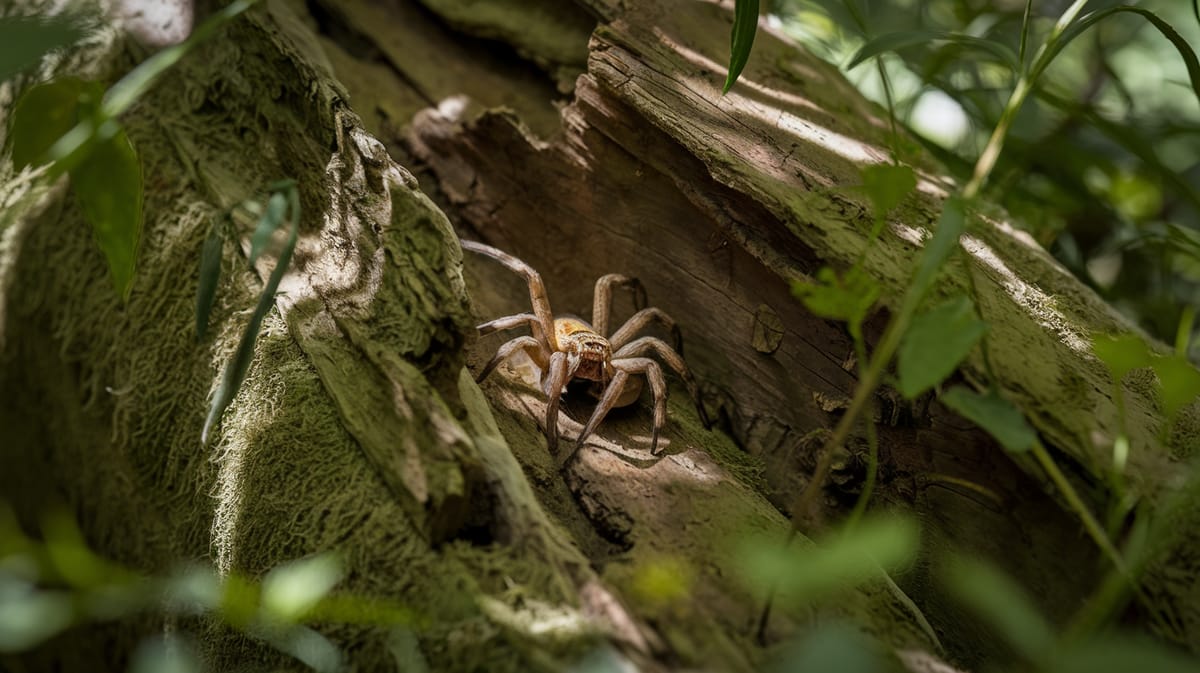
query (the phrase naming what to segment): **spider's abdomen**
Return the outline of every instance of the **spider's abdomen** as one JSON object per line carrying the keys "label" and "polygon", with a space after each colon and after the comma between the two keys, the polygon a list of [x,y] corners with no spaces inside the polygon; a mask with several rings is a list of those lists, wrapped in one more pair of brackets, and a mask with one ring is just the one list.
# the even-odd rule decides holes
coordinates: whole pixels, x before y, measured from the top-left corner
{"label": "spider's abdomen", "polygon": [[568,354],[572,360],[577,359],[579,363],[573,377],[596,381],[606,381],[611,378],[610,364],[611,356],[611,348],[607,339],[594,331],[588,323],[576,318],[560,318],[555,320],[555,335],[559,350]]}

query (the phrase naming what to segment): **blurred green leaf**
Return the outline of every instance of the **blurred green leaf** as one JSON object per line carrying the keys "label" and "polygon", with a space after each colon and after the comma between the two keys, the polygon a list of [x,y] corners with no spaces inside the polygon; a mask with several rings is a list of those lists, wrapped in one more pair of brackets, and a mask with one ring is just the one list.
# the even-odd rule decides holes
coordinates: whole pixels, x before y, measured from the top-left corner
{"label": "blurred green leaf", "polygon": [[189,615],[197,615],[221,610],[224,599],[225,590],[214,568],[210,566],[194,566],[182,569],[167,579],[162,588],[162,601],[165,608],[174,613]]}
{"label": "blurred green leaf", "polygon": [[1041,56],[1033,74],[1035,79],[1044,70],[1063,48],[1088,29],[1102,20],[1119,13],[1133,13],[1144,18],[1172,43],[1186,66],[1193,91],[1200,100],[1200,61],[1189,44],[1171,25],[1149,10],[1139,7],[1123,5],[1093,11],[1070,25],[1062,34],[1059,39],[1047,44],[1046,52]]}
{"label": "blurred green leaf", "polygon": [[164,637],[145,640],[139,644],[132,656],[129,669],[130,673],[203,673],[204,666],[192,646],[186,640],[169,635]]}
{"label": "blurred green leaf", "polygon": [[739,77],[747,62],[751,52],[756,33],[759,16],[759,0],[735,0],[735,13],[734,22],[731,34],[731,51],[727,77],[726,81],[723,87],[722,94],[727,93]]}
{"label": "blurred green leaf", "polygon": [[915,189],[917,182],[913,171],[909,166],[885,164],[875,164],[862,169],[862,177],[865,190],[873,205],[876,219],[880,219],[902,202],[905,197]]}
{"label": "blurred green leaf", "polygon": [[129,572],[94,553],[87,544],[74,519],[64,511],[57,510],[47,513],[42,520],[42,524],[45,550],[58,575],[72,587],[84,589],[94,588],[109,583],[125,582],[134,579]]}
{"label": "blurred green leaf", "polygon": [[958,246],[960,237],[966,228],[965,205],[960,198],[953,196],[946,200],[935,231],[922,252],[912,284],[905,299],[906,303],[920,301],[933,283],[943,264]]}
{"label": "blurred green leaf", "polygon": [[1013,72],[1018,72],[1018,57],[1010,48],[999,42],[962,33],[938,30],[906,30],[881,35],[867,41],[855,54],[844,68],[849,70],[869,59],[887,52],[897,51],[905,48],[937,41],[943,41],[962,47],[990,53]]}
{"label": "blurred green leaf", "polygon": [[812,601],[880,577],[884,569],[907,565],[915,556],[919,541],[919,529],[913,520],[899,518],[867,518],[849,531],[840,531],[810,546],[791,545],[785,546],[779,541],[748,540],[741,548],[741,567],[749,585],[765,592],[774,588],[778,601],[796,603]]}
{"label": "blurred green leaf", "polygon": [[256,634],[277,649],[292,656],[319,673],[337,673],[345,669],[342,654],[330,640],[318,632],[306,626],[293,626],[282,631],[258,632]]}
{"label": "blurred green leaf", "polygon": [[816,283],[793,281],[792,286],[793,295],[800,299],[810,311],[821,318],[846,321],[852,324],[858,324],[862,322],[881,294],[881,290],[876,282],[859,267],[852,268],[840,277],[832,268],[824,267],[818,271]]}
{"label": "blurred green leaf", "polygon": [[805,635],[802,639],[785,647],[778,659],[766,668],[767,673],[882,673],[890,669],[884,662],[877,643],[852,626],[835,623],[821,626],[815,631]]}
{"label": "blurred green leaf", "polygon": [[218,226],[214,224],[204,242],[201,254],[196,300],[196,320],[197,338],[202,338],[206,332],[220,277],[223,247],[223,240]]}
{"label": "blurred green leaf", "polygon": [[685,600],[692,595],[695,572],[685,559],[673,556],[661,556],[648,559],[635,568],[631,586],[632,593],[640,599],[654,605],[665,605]]}
{"label": "blurred green leaf", "polygon": [[942,381],[954,371],[988,329],[987,325],[976,317],[973,304],[966,296],[958,296],[914,318],[899,347],[897,366],[900,392],[907,398],[911,399]]}
{"label": "blurred green leaf", "polygon": [[120,130],[109,138],[95,143],[88,154],[71,172],[72,188],[86,218],[92,226],[95,239],[105,256],[113,284],[121,300],[127,300],[131,289],[142,225],[142,209],[143,187],[141,164],[136,152],[124,131]]}
{"label": "blurred green leaf", "polygon": [[254,623],[259,611],[260,587],[237,574],[230,574],[224,578],[223,589],[220,602],[220,614],[228,624],[239,629],[245,629]]}
{"label": "blurred green leaf", "polygon": [[37,591],[31,584],[21,587],[6,582],[0,589],[0,653],[17,652],[29,649],[65,630],[73,621],[73,604],[71,596],[64,592]]}
{"label": "blurred green leaf", "polygon": [[1155,216],[1160,212],[1163,202],[1162,189],[1155,183],[1140,175],[1122,172],[1113,178],[1108,195],[1115,207],[1128,218],[1135,221],[1143,221]]}
{"label": "blurred green leaf", "polygon": [[1049,660],[1045,668],[1056,673],[1125,673],[1134,672],[1157,673],[1194,673],[1200,669],[1200,660],[1164,644],[1155,642],[1144,636],[1125,634],[1107,634],[1059,649]]}
{"label": "blurred green leaf", "polygon": [[981,395],[961,386],[955,386],[941,395],[940,399],[943,404],[986,431],[1008,451],[1021,452],[1030,450],[1037,438],[1036,433],[1016,407],[993,391]]}
{"label": "blurred green leaf", "polygon": [[1151,365],[1158,377],[1160,385],[1160,393],[1165,415],[1169,418],[1174,418],[1182,408],[1200,396],[1200,372],[1184,357],[1174,355],[1153,358]]}
{"label": "blurred green leaf", "polygon": [[948,588],[956,598],[990,626],[1028,660],[1036,660],[1052,651],[1055,640],[1051,627],[1035,606],[1023,588],[1006,575],[990,565],[967,557],[957,556],[949,559],[942,575]]}
{"label": "blurred green leaf", "polygon": [[91,97],[98,100],[103,91],[99,84],[72,77],[62,77],[48,82],[32,86],[21,95],[13,110],[9,131],[13,163],[17,169],[49,162],[48,150],[62,137],[78,123],[81,99]]}
{"label": "blurred green leaf", "polygon": [[276,192],[270,197],[251,239],[251,248],[248,262],[252,267],[272,237],[284,219],[287,207],[287,198],[284,192]]}
{"label": "blurred green leaf", "polygon": [[267,615],[276,620],[295,623],[317,604],[343,577],[342,564],[335,554],[322,554],[317,556],[283,564],[271,570],[263,580],[262,589],[262,606]]}
{"label": "blurred green leaf", "polygon": [[86,18],[69,14],[54,16],[12,16],[0,18],[0,59],[0,83],[38,64],[45,55],[54,50],[71,45],[81,39],[85,33]]}
{"label": "blurred green leaf", "polygon": [[1115,382],[1120,382],[1126,374],[1135,369],[1150,366],[1152,359],[1150,350],[1140,338],[1131,334],[1113,335],[1094,334],[1092,338],[1093,352],[1108,368]]}

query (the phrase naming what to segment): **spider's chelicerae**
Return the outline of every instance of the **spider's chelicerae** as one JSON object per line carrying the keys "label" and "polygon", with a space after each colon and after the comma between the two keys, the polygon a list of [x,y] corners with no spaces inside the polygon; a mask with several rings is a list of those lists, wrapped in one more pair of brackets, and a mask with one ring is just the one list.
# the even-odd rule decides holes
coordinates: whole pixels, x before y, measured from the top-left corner
{"label": "spider's chelicerae", "polygon": [[[502,362],[519,351],[524,351],[541,370],[541,386],[548,399],[545,423],[545,432],[551,452],[555,452],[558,444],[557,417],[560,397],[568,383],[576,378],[596,382],[604,388],[596,407],[576,442],[575,450],[579,449],[612,408],[632,404],[642,391],[642,376],[649,383],[654,401],[654,415],[651,454],[657,455],[658,438],[665,421],[667,386],[660,363],[644,355],[653,353],[680,376],[696,404],[700,419],[706,428],[711,427],[701,402],[695,381],[677,350],[657,337],[635,335],[653,322],[658,322],[673,334],[678,344],[678,328],[669,316],[658,308],[644,308],[644,291],[638,280],[619,274],[608,274],[597,280],[594,291],[592,325],[576,317],[554,318],[540,274],[522,261],[493,247],[470,241],[462,241],[462,248],[491,257],[522,276],[527,282],[533,311],[494,319],[477,327],[482,335],[529,324],[532,335],[516,337],[502,345],[475,379],[481,382]],[[631,289],[635,296],[636,313],[607,338],[613,286]]]}

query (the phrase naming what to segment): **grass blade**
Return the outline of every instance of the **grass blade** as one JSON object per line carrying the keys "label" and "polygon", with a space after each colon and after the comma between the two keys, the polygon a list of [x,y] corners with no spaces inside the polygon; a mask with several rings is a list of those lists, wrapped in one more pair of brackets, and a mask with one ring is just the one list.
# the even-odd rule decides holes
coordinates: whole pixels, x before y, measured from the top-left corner
{"label": "grass blade", "polygon": [[756,34],[759,14],[759,0],[736,0],[734,22],[731,35],[731,52],[727,78],[721,94],[726,94],[737,80],[748,60]]}
{"label": "grass blade", "polygon": [[223,239],[217,226],[214,226],[210,232],[204,243],[201,255],[196,301],[196,320],[197,338],[203,338],[206,332],[220,277],[223,245]]}
{"label": "grass blade", "polygon": [[889,33],[871,39],[858,50],[844,69],[849,70],[865,61],[881,54],[935,41],[943,41],[992,54],[1011,68],[1014,72],[1018,70],[1018,57],[1006,46],[998,42],[962,33],[934,30],[913,30]]}
{"label": "grass blade", "polygon": [[299,215],[299,199],[297,191],[292,188],[289,200],[291,204],[289,235],[244,332],[235,355],[227,365],[214,397],[202,431],[201,443],[206,445],[210,433],[236,395],[247,373],[261,323],[274,304],[275,293],[289,265],[298,237]]}

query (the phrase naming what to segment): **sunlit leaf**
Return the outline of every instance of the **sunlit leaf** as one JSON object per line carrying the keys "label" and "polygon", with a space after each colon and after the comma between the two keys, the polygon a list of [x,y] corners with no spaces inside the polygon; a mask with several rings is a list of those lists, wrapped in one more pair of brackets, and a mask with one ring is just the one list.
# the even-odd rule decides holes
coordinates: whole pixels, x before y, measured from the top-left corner
{"label": "sunlit leaf", "polygon": [[811,601],[880,577],[883,570],[906,565],[915,557],[919,540],[919,529],[914,521],[906,519],[868,519],[863,520],[848,532],[841,531],[810,546],[793,545],[785,546],[779,541],[748,540],[741,550],[742,562],[739,566],[745,574],[745,580],[752,586],[765,592],[774,589],[779,601],[796,603]]}
{"label": "sunlit leaf", "polygon": [[1160,393],[1165,415],[1169,418],[1173,418],[1184,407],[1200,396],[1200,372],[1184,357],[1178,356],[1154,357],[1151,365],[1158,377],[1160,385]]}
{"label": "sunlit leaf", "polygon": [[218,227],[213,226],[203,245],[200,260],[196,300],[196,321],[197,337],[202,338],[206,332],[220,277],[223,247],[223,240]]}
{"label": "sunlit leaf", "polygon": [[862,322],[880,296],[881,290],[877,283],[859,267],[854,267],[841,276],[829,267],[824,267],[818,271],[816,283],[796,281],[792,284],[793,295],[799,298],[812,313],[825,319],[846,321],[853,324]]}
{"label": "sunlit leaf", "polygon": [[9,131],[13,163],[17,168],[49,162],[48,151],[61,137],[72,129],[78,121],[81,99],[91,97],[98,99],[102,91],[99,84],[72,77],[64,77],[30,87],[18,100],[13,110]]}
{"label": "sunlit leaf", "polygon": [[940,399],[943,404],[989,433],[994,438],[1008,451],[1021,452],[1030,450],[1037,438],[1036,432],[1028,423],[1019,409],[993,391],[981,395],[961,386],[955,386],[941,395]]}
{"label": "sunlit leaf", "polygon": [[320,633],[306,626],[292,626],[281,632],[261,632],[255,633],[277,649],[293,657],[318,673],[336,673],[345,670],[342,654],[330,640]]}
{"label": "sunlit leaf", "polygon": [[823,672],[850,673],[880,673],[892,669],[885,665],[877,643],[857,629],[847,625],[837,623],[822,626],[805,636],[799,641],[785,647],[778,659],[766,668],[767,673],[816,673]]}
{"label": "sunlit leaf", "polygon": [[910,399],[941,382],[955,370],[987,330],[987,325],[976,317],[973,304],[966,296],[958,296],[914,318],[899,347],[897,366],[900,393]]}
{"label": "sunlit leaf", "polygon": [[287,198],[284,192],[276,192],[270,197],[252,236],[248,263],[252,266],[265,248],[269,241],[284,219],[287,207]]}
{"label": "sunlit leaf", "polygon": [[885,34],[867,41],[850,60],[845,69],[849,70],[869,59],[884,53],[896,51],[909,47],[940,41],[967,48],[986,52],[996,56],[998,60],[1015,72],[1018,68],[1018,56],[1003,43],[962,33],[936,30],[909,30]]}
{"label": "sunlit leaf", "polygon": [[872,202],[876,218],[882,218],[915,189],[917,182],[913,171],[909,166],[885,164],[875,164],[862,169],[862,177],[865,191]]}
{"label": "sunlit leaf", "polygon": [[727,78],[721,93],[727,93],[737,80],[748,61],[755,38],[759,16],[759,0],[735,0],[735,14],[731,37],[731,52]]}
{"label": "sunlit leaf", "polygon": [[72,188],[86,218],[93,228],[93,234],[107,261],[111,279],[118,294],[123,300],[127,300],[131,289],[142,225],[142,208],[143,186],[141,164],[136,152],[123,130],[108,139],[95,143],[86,157],[70,171]]}
{"label": "sunlit leaf", "polygon": [[1034,660],[1052,651],[1055,641],[1053,631],[1046,620],[1034,605],[1024,588],[994,567],[962,556],[951,558],[943,570],[942,576],[949,589],[956,598],[985,622],[1027,659]]}
{"label": "sunlit leaf", "polygon": [[1151,352],[1145,343],[1139,338],[1131,334],[1113,335],[1095,334],[1092,339],[1093,353],[1106,365],[1113,377],[1114,381],[1120,382],[1127,373],[1133,370],[1151,365]]}
{"label": "sunlit leaf", "polygon": [[35,65],[49,52],[75,43],[85,35],[85,20],[78,16],[65,14],[54,16],[12,16],[0,18],[0,63],[0,82],[24,71]]}
{"label": "sunlit leaf", "polygon": [[261,601],[263,609],[276,620],[294,622],[300,619],[343,578],[341,561],[334,554],[323,554],[317,556],[287,563],[272,569],[263,580]]}

